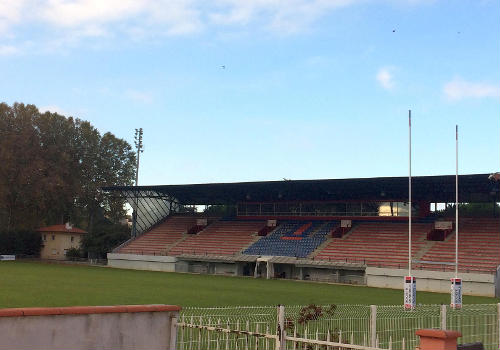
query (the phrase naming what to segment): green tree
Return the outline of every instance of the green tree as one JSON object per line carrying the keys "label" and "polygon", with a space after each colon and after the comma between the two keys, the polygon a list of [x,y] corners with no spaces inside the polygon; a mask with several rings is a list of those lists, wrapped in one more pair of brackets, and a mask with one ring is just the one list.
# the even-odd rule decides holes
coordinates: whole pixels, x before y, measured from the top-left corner
{"label": "green tree", "polygon": [[[102,226],[102,216],[108,219],[112,225],[125,216],[124,200],[111,197],[102,191],[103,186],[133,185],[135,170],[135,155],[128,143],[108,132],[103,135],[87,121],[48,112],[41,114],[35,106],[16,103],[11,106],[0,102],[0,227],[7,232],[25,230],[32,230],[42,225],[60,224],[69,219],[75,224],[87,230],[91,238],[106,230],[93,231],[95,227]],[[99,224],[94,224],[95,216],[99,217]]]}

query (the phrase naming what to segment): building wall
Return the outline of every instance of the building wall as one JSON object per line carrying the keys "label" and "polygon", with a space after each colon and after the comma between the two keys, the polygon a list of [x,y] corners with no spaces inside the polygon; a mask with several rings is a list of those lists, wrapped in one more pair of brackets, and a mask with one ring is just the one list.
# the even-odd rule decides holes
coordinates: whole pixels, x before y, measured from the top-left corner
{"label": "building wall", "polygon": [[[411,273],[416,277],[417,291],[424,291],[446,293],[450,293],[450,288],[451,284],[450,279],[455,276],[453,272],[445,272],[433,271],[416,270]],[[409,271],[401,269],[394,269],[367,267],[366,272],[367,285],[373,287],[403,289],[403,278]],[[495,275],[491,274],[461,273],[458,275],[463,281],[463,295],[469,295],[484,296],[495,297]]]}
{"label": "building wall", "polygon": [[33,349],[49,349],[53,350],[64,349],[80,350],[95,349],[169,349],[171,341],[175,341],[175,333],[172,339],[171,326],[173,317],[178,317],[180,308],[176,306],[164,305],[135,305],[133,306],[93,307],[44,308],[8,309],[0,309],[0,350]]}
{"label": "building wall", "polygon": [[[68,233],[58,232],[43,232],[41,233],[43,244],[43,246],[41,250],[40,255],[42,259],[49,259],[62,260],[66,259],[65,253],[67,249],[74,248],[80,248],[83,234]],[[71,237],[73,237],[73,242],[71,242]]]}
{"label": "building wall", "polygon": [[176,266],[177,258],[170,256],[152,256],[146,255],[124,254],[107,253],[108,266],[117,268],[141,270],[157,271],[172,272],[176,272]]}

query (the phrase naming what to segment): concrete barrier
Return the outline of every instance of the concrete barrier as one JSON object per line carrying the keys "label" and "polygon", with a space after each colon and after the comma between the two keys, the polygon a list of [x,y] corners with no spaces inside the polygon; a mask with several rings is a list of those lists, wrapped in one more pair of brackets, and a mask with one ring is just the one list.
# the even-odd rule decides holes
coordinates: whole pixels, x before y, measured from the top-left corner
{"label": "concrete barrier", "polygon": [[[450,279],[454,276],[454,272],[446,272],[423,270],[415,270],[411,273],[416,277],[417,291],[424,291],[444,293],[450,293]],[[409,270],[370,267],[366,267],[366,275],[367,285],[372,287],[402,289],[403,287],[403,279]],[[495,297],[495,274],[465,273],[460,273],[459,276],[463,281],[463,295],[470,295]]]}
{"label": "concrete barrier", "polygon": [[49,349],[53,350],[124,349],[175,349],[175,329],[174,325],[179,315],[180,307],[171,305],[130,305],[126,306],[99,306],[40,308],[26,308],[0,309],[0,350],[34,349],[41,350]]}
{"label": "concrete barrier", "polygon": [[108,266],[116,268],[130,269],[154,271],[175,272],[176,268],[177,258],[170,256],[139,255],[133,254],[127,254],[107,253]]}

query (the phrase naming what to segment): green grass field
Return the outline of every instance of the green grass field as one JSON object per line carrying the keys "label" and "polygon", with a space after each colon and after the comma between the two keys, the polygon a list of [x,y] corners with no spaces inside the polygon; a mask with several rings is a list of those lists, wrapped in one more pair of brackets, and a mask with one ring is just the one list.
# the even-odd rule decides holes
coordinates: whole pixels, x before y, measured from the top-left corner
{"label": "green grass field", "polygon": [[[186,307],[191,306],[275,305],[280,303],[285,305],[328,304],[401,304],[403,295],[401,290],[380,289],[366,287],[282,280],[267,280],[248,278],[126,270],[86,266],[16,261],[18,262],[0,262],[0,308],[17,307],[92,305],[143,304],[174,304]],[[428,304],[449,303],[449,294],[418,292],[417,303]],[[464,296],[464,303],[497,303],[498,299],[493,298]]]}

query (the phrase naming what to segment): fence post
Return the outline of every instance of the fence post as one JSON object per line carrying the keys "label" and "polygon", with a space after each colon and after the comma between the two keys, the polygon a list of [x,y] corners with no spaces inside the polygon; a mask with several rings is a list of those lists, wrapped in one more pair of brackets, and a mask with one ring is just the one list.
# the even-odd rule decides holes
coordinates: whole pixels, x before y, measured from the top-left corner
{"label": "fence post", "polygon": [[442,330],[446,330],[447,328],[447,306],[444,304],[441,305],[441,310],[440,314],[441,318],[440,323],[441,323],[440,325]]}
{"label": "fence post", "polygon": [[177,349],[176,344],[177,346],[177,333],[178,329],[177,324],[177,316],[173,316],[171,319],[170,336],[170,342],[169,349],[171,350],[175,350]]}
{"label": "fence post", "polygon": [[499,339],[497,340],[499,341],[498,345],[500,349],[500,303],[498,303],[497,306],[498,311],[497,312],[498,328],[498,335]]}
{"label": "fence post", "polygon": [[375,305],[370,305],[370,333],[371,339],[370,346],[372,347],[376,347],[377,339],[376,327],[377,319],[377,306]]}
{"label": "fence post", "polygon": [[278,310],[277,308],[278,314],[277,336],[276,345],[276,350],[284,350],[286,346],[285,335],[285,309],[284,305],[278,305]]}

